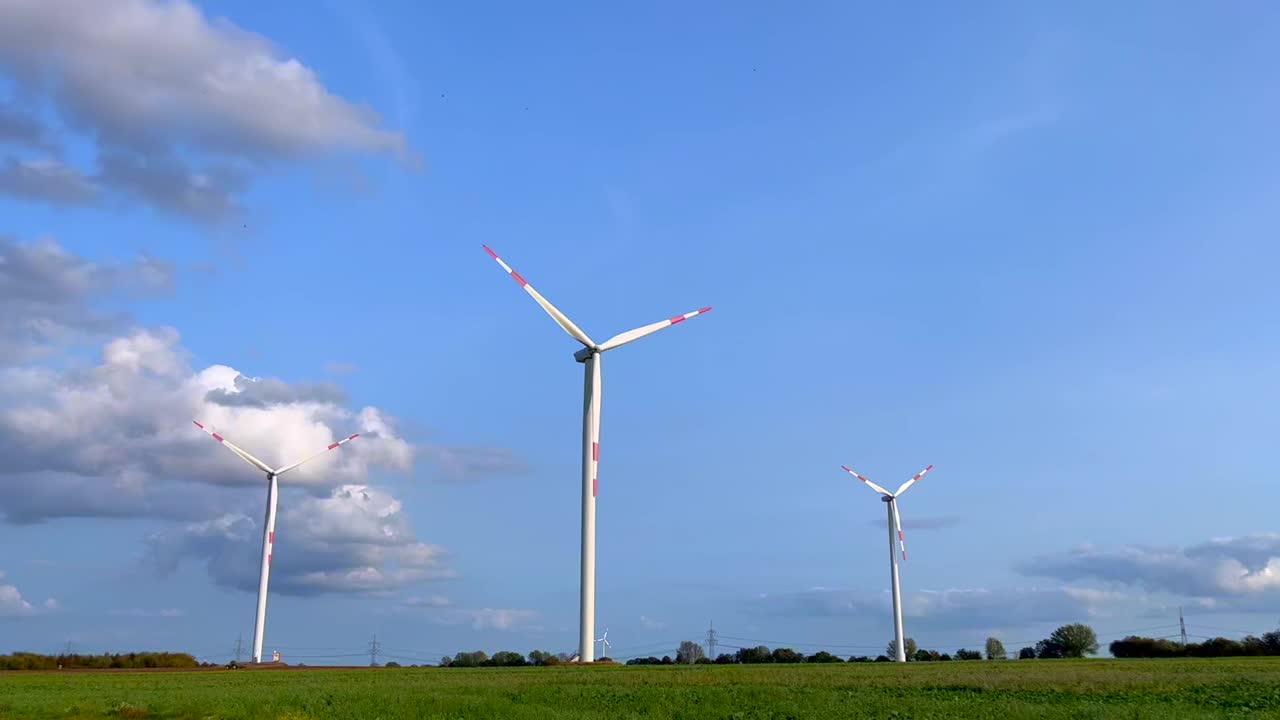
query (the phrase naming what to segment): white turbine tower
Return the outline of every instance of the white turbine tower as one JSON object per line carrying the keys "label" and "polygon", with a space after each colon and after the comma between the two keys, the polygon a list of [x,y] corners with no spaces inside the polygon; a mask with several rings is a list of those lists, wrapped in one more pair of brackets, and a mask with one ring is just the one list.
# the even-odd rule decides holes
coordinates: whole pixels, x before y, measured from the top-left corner
{"label": "white turbine tower", "polygon": [[897,542],[901,548],[902,560],[906,561],[905,541],[896,500],[910,487],[932,469],[933,465],[929,465],[900,486],[896,492],[891,493],[847,466],[842,468],[881,495],[882,501],[886,503],[888,516],[889,554],[891,573],[891,587],[896,649],[896,661],[905,662],[905,642],[900,593],[898,561],[894,546],[894,536],[896,528]]}
{"label": "white turbine tower", "polygon": [[598,345],[566,316],[550,303],[491,249],[484,245],[486,251],[556,322],[565,332],[584,346],[573,355],[576,361],[585,365],[582,461],[582,530],[579,658],[581,662],[592,662],[594,658],[595,540],[596,497],[598,490],[598,475],[601,392],[601,354],[708,311],[707,307],[619,334]]}
{"label": "white turbine tower", "polygon": [[612,647],[607,639],[608,631],[607,627],[601,638],[596,639],[596,642],[602,643],[601,656],[607,656],[607,650]]}
{"label": "white turbine tower", "polygon": [[252,655],[252,661],[256,663],[261,662],[269,576],[274,538],[278,492],[278,477],[358,437],[358,433],[332,443],[323,450],[302,460],[278,469],[274,469],[226,439],[221,435],[198,421],[193,419],[193,423],[246,462],[266,474],[268,482],[267,504],[264,522],[264,532]]}

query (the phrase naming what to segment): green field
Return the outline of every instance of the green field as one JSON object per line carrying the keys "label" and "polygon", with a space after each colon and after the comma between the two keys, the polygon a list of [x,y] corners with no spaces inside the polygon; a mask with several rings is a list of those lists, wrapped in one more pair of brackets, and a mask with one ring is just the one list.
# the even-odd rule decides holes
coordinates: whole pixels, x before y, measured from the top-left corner
{"label": "green field", "polygon": [[633,718],[742,719],[827,718],[1126,718],[1280,718],[1280,657],[1196,660],[1143,660],[1029,661],[878,664],[542,668],[496,669],[256,670],[183,672],[59,673],[0,674],[0,718],[160,718],[284,720],[311,718],[413,719],[422,718],[491,718],[496,719],[591,718],[606,720]]}

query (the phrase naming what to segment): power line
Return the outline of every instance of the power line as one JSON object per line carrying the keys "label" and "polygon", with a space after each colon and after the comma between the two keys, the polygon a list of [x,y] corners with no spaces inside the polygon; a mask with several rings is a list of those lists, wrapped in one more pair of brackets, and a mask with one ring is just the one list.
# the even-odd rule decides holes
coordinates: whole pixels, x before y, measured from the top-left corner
{"label": "power line", "polygon": [[1188,644],[1188,639],[1187,628],[1184,617],[1182,607],[1179,607],[1179,619],[1181,643],[1184,647]]}
{"label": "power line", "polygon": [[707,633],[707,657],[714,660],[716,656],[716,645],[717,637],[713,621],[711,621]]}
{"label": "power line", "polygon": [[375,634],[369,644],[370,667],[377,667],[377,660],[380,649],[380,645]]}

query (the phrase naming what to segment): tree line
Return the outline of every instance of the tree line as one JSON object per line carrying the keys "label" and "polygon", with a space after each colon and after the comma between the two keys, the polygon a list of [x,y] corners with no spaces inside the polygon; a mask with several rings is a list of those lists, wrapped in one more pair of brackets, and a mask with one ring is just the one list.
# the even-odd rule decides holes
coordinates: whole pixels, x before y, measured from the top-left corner
{"label": "tree line", "polygon": [[1280,656],[1280,630],[1264,633],[1261,637],[1249,635],[1238,641],[1221,637],[1208,639],[1201,642],[1184,644],[1167,639],[1129,636],[1111,643],[1108,649],[1115,658],[1224,657],[1245,656]]}
{"label": "tree line", "polygon": [[140,652],[113,654],[89,655],[72,654],[48,655],[25,652],[18,652],[7,655],[0,655],[0,671],[50,670],[67,669],[138,669],[161,668],[195,668],[209,665],[199,663],[194,656],[187,653],[157,652]]}

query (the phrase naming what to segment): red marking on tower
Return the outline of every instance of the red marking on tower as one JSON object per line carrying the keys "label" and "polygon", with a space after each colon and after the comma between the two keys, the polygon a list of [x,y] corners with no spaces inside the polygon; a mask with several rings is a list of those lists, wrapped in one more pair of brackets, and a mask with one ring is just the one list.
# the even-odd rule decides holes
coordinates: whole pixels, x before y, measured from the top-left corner
{"label": "red marking on tower", "polygon": [[212,437],[215,439],[220,442],[224,442],[224,438],[215,432],[216,433],[211,433]]}
{"label": "red marking on tower", "polygon": [[523,287],[528,285],[527,281],[517,272],[511,269],[510,273],[513,278]]}
{"label": "red marking on tower", "polygon": [[202,429],[204,428],[204,424],[203,426],[199,421],[193,420],[193,423],[198,427]]}
{"label": "red marking on tower", "polygon": [[270,531],[269,533],[268,540],[268,544],[273,544],[274,542],[274,531]]}
{"label": "red marking on tower", "polygon": [[336,442],[329,445],[328,445],[326,449],[331,450],[339,446],[341,444],[338,442]]}
{"label": "red marking on tower", "polygon": [[709,306],[703,308],[698,311],[700,313],[704,313],[709,311],[713,308]]}
{"label": "red marking on tower", "polygon": [[684,315],[680,315],[669,318],[669,322],[674,325],[687,319]]}
{"label": "red marking on tower", "polygon": [[593,478],[592,483],[592,498],[596,497],[598,492],[598,478]]}
{"label": "red marking on tower", "polygon": [[485,251],[489,254],[496,260],[498,257],[496,253],[490,248],[486,245],[482,245]]}
{"label": "red marking on tower", "polygon": [[351,435],[346,439],[348,440],[352,440],[358,437],[360,433],[356,433]]}
{"label": "red marking on tower", "polygon": [[272,562],[272,554],[269,553],[267,560],[269,566]]}
{"label": "red marking on tower", "polygon": [[598,462],[599,458],[599,442],[592,442],[592,449],[593,461]]}

